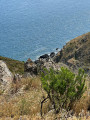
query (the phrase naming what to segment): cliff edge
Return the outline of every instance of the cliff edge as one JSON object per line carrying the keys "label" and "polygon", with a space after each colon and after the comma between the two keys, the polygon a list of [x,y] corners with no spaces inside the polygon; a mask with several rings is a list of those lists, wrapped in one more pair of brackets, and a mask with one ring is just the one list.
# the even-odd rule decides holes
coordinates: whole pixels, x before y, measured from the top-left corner
{"label": "cliff edge", "polygon": [[90,32],[87,33],[73,39],[67,43],[66,44],[56,55],[54,58],[54,61],[57,63],[62,62],[66,64],[71,67],[75,68],[79,68],[80,67],[84,68],[87,73],[88,71],[90,75]]}

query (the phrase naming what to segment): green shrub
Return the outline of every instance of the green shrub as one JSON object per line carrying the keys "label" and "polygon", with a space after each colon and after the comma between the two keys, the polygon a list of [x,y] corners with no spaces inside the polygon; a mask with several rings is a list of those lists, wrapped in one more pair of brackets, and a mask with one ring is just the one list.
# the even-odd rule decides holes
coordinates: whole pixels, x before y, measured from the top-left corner
{"label": "green shrub", "polygon": [[[47,93],[48,94],[47,98],[42,101],[41,103],[42,103],[48,98],[49,98],[52,104],[53,105],[56,112],[57,114],[62,108],[69,109],[70,109],[70,107],[75,100],[80,99],[85,90],[85,81],[86,75],[84,74],[84,70],[80,69],[79,70],[77,75],[76,75],[69,70],[70,69],[64,68],[62,67],[60,71],[59,72],[55,72],[53,69],[47,70],[46,69],[44,73],[42,73],[41,77],[42,85],[44,89]],[[42,110],[42,106],[41,104],[41,108]]]}

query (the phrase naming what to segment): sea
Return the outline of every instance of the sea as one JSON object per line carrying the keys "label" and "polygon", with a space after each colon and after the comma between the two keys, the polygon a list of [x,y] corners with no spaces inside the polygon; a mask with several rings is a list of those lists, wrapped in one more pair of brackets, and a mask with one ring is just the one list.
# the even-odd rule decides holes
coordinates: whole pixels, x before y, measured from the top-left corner
{"label": "sea", "polygon": [[0,56],[3,56],[22,61],[26,61],[29,57],[33,60],[37,60],[40,55],[46,54],[44,53],[50,54],[50,52],[57,52],[56,49],[57,48],[61,49],[67,42],[74,38],[90,31],[90,0],[0,0]]}

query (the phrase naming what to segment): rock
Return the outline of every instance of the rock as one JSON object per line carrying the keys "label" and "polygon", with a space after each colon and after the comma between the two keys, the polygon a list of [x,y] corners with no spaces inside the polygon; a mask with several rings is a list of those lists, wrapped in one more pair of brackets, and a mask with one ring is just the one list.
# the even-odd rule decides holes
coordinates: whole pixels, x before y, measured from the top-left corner
{"label": "rock", "polygon": [[41,61],[39,60],[35,60],[34,63],[37,64]]}
{"label": "rock", "polygon": [[59,48],[56,48],[57,51]]}
{"label": "rock", "polygon": [[84,36],[81,41],[82,42],[84,43],[87,42],[87,36]]}
{"label": "rock", "polygon": [[24,65],[24,71],[27,72],[28,72],[28,70],[30,67],[31,66],[34,64],[32,60],[29,58]]}
{"label": "rock", "polygon": [[53,52],[51,52],[50,56],[52,59],[55,55],[55,53]]}
{"label": "rock", "polygon": [[59,64],[55,63],[52,59],[49,59],[48,63],[47,61],[42,64],[41,66],[41,70],[42,72],[44,67],[45,68],[49,70],[51,68],[53,68],[55,70],[60,70],[60,67],[66,67],[68,66],[62,63],[57,63]]}
{"label": "rock", "polygon": [[27,61],[24,65],[24,71],[31,74],[32,76],[34,74],[35,75],[39,74],[37,72],[37,65],[30,59],[28,60]]}
{"label": "rock", "polygon": [[45,54],[41,56],[40,55],[39,59],[47,59],[48,60],[49,59],[49,55],[47,54]]}
{"label": "rock", "polygon": [[63,54],[62,50],[58,52],[54,59],[55,62],[58,63],[63,55]]}
{"label": "rock", "polygon": [[68,59],[67,64],[67,65],[71,67],[72,66],[76,66],[74,67],[79,66],[79,61],[74,59],[75,58],[70,58],[72,59]]}
{"label": "rock", "polygon": [[[60,70],[60,67],[65,66],[66,67],[68,66],[62,63],[55,63],[52,58],[49,57],[47,62],[47,59],[43,59],[43,57],[40,58],[42,59],[39,59],[33,62],[33,61],[29,59],[29,61],[28,59],[26,63],[25,64],[25,72],[24,77],[32,77],[33,75],[37,75],[42,72],[43,72],[44,68],[45,68],[49,70],[51,68],[53,68],[55,70]],[[53,52],[52,54],[54,54]]]}
{"label": "rock", "polygon": [[1,83],[0,88],[5,91],[6,90],[7,90],[12,82],[13,78],[13,76],[9,69],[8,68],[5,62],[1,60],[0,61],[0,85]]}
{"label": "rock", "polygon": [[21,80],[22,76],[18,75],[20,74],[15,74],[13,78],[13,82],[15,83]]}

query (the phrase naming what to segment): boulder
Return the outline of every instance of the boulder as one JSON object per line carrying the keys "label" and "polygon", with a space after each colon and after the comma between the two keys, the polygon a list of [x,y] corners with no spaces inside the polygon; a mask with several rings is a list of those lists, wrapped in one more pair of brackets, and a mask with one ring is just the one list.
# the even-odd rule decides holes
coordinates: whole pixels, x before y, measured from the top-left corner
{"label": "boulder", "polygon": [[35,60],[34,63],[37,64],[41,61],[39,60]]}
{"label": "boulder", "polygon": [[87,36],[85,36],[81,39],[81,43],[82,41],[83,43],[87,42]]}
{"label": "boulder", "polygon": [[52,59],[55,55],[55,53],[53,52],[51,52],[50,56]]}
{"label": "boulder", "polygon": [[45,54],[41,56],[40,55],[39,59],[49,59],[49,55],[47,54]]}
{"label": "boulder", "polygon": [[57,51],[59,48],[56,48]]}
{"label": "boulder", "polygon": [[60,50],[54,58],[54,62],[58,63],[62,57],[63,55],[62,48],[61,51]]}
{"label": "boulder", "polygon": [[32,66],[34,64],[32,60],[29,58],[24,65],[24,71],[27,72],[30,66]]}
{"label": "boulder", "polygon": [[24,71],[31,74],[32,76],[34,74],[35,75],[39,74],[37,72],[37,65],[30,59],[28,60],[27,61],[24,65]]}
{"label": "boulder", "polygon": [[6,64],[4,61],[0,60],[0,89],[6,90],[10,85],[12,83],[13,77],[12,73],[11,73]]}
{"label": "boulder", "polygon": [[18,74],[15,74],[13,78],[13,82],[16,83],[21,80],[22,76]]}

